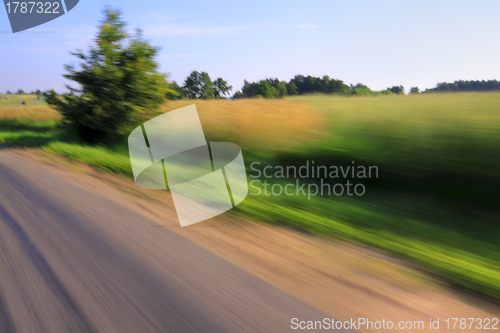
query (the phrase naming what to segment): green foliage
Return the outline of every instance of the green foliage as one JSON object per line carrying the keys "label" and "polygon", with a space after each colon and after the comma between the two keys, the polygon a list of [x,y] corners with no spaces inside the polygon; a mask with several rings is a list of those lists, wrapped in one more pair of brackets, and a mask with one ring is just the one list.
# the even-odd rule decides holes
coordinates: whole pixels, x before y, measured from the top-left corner
{"label": "green foliage", "polygon": [[288,84],[285,82],[277,79],[267,78],[267,79],[256,82],[249,83],[248,81],[244,80],[244,85],[241,92],[238,91],[233,97],[234,98],[254,97],[261,98],[282,98],[290,94],[295,95],[297,94],[297,87],[293,84]]}
{"label": "green foliage", "polygon": [[236,92],[233,98],[255,97],[274,98],[281,98],[287,96],[321,93],[328,94],[351,95],[351,94],[362,95],[373,95],[374,93],[367,87],[363,85],[354,87],[350,87],[340,80],[331,79],[330,77],[325,75],[322,78],[310,76],[297,75],[288,82],[275,79],[268,79],[250,83],[245,80],[244,85],[241,91]]}
{"label": "green foliage", "polygon": [[298,89],[294,82],[290,82],[286,84],[286,87],[288,95],[292,96],[293,95],[298,95]]}
{"label": "green foliage", "polygon": [[391,92],[393,92],[395,94],[404,94],[405,92],[405,90],[403,86],[402,85],[400,86],[394,86],[391,88],[389,88]]}
{"label": "green foliage", "polygon": [[138,30],[132,35],[127,34],[125,30],[126,23],[120,19],[120,11],[107,8],[104,12],[105,17],[101,24],[93,45],[87,55],[79,50],[72,54],[81,60],[80,69],[76,69],[73,65],[65,65],[67,72],[64,77],[79,84],[79,89],[68,87],[73,94],[66,94],[57,99],[54,93],[49,93],[48,102],[56,107],[63,114],[63,123],[77,130],[85,141],[95,142],[105,139],[115,139],[123,134],[128,125],[134,122],[142,109],[153,109],[163,102],[165,97],[170,90],[164,74],[159,73],[157,69],[158,65],[154,60],[158,50],[142,38],[142,31]]}
{"label": "green foliage", "polygon": [[44,98],[52,100],[58,97],[58,94],[52,89],[45,91],[40,94],[44,97]]}
{"label": "green foliage", "polygon": [[353,95],[362,96],[371,96],[378,95],[381,93],[373,91],[368,87],[367,86],[360,83],[359,82],[356,86],[352,85],[350,86]]}
{"label": "green foliage", "polygon": [[318,94],[317,93],[343,95],[370,96],[398,94],[404,94],[404,86],[394,86],[382,91],[374,91],[365,85],[360,83],[348,86],[341,80],[332,79],[326,75],[321,78],[311,76],[297,75],[288,82],[275,79],[268,79],[250,83],[245,80],[242,90],[236,92],[233,98],[249,98],[253,97],[278,98],[295,95]]}
{"label": "green foliage", "polygon": [[185,94],[184,90],[174,81],[170,83],[170,87],[171,89],[167,92],[166,97],[169,100],[176,100],[181,99],[186,97]]}
{"label": "green foliage", "polygon": [[214,84],[211,80],[209,75],[205,72],[193,71],[186,79],[183,88],[187,97],[191,99],[211,99],[215,98],[214,91]]}
{"label": "green foliage", "polygon": [[193,71],[186,79],[183,87],[179,87],[176,83],[174,88],[178,93],[177,99],[181,98],[198,99],[225,99],[232,88],[227,82],[221,78],[217,78],[214,82],[206,72]]}
{"label": "green foliage", "polygon": [[282,98],[288,95],[287,89],[286,85],[287,86],[286,82],[278,80],[279,79],[266,79],[270,86],[275,88],[276,92],[275,90],[276,97]]}
{"label": "green foliage", "polygon": [[18,89],[16,93],[18,95],[22,95],[26,93],[22,90],[22,89]]}
{"label": "green foliage", "polygon": [[310,76],[305,77],[304,75],[296,75],[290,82],[295,84],[300,95],[307,94],[319,93],[332,94],[339,94],[343,95],[351,93],[351,89],[344,82],[340,80],[332,79],[326,75],[322,78]]}
{"label": "green foliage", "polygon": [[214,83],[214,92],[215,98],[219,99],[223,99],[227,97],[224,96],[230,95],[229,94],[232,88],[232,86],[228,85],[227,81],[226,81],[221,78],[217,78]]}
{"label": "green foliage", "polygon": [[492,80],[486,81],[485,80],[479,81],[470,80],[470,81],[459,80],[452,83],[445,83],[447,82],[438,83],[435,88],[428,89],[424,92],[454,92],[479,91],[500,91],[500,82],[496,80]]}
{"label": "green foliage", "polygon": [[241,93],[238,92],[233,98],[247,97],[268,98],[274,98],[278,97],[278,93],[276,89],[270,85],[268,81],[264,80],[257,82],[250,83],[245,80]]}
{"label": "green foliage", "polygon": [[418,94],[420,93],[420,89],[417,87],[411,87],[410,90],[410,94]]}
{"label": "green foliage", "polygon": [[380,92],[381,94],[386,95],[390,95],[395,94],[404,95],[404,88],[401,84],[401,86],[394,86],[390,88],[388,88]]}

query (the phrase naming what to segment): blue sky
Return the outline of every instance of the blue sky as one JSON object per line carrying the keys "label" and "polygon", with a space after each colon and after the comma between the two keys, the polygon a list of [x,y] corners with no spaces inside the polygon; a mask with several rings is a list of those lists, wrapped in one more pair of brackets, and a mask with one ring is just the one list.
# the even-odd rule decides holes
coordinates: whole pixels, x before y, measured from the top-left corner
{"label": "blue sky", "polygon": [[500,50],[499,35],[500,0],[460,1],[456,0],[410,1],[393,0],[369,1],[332,0],[328,1],[245,1],[151,0],[147,1],[81,0],[74,9],[62,17],[24,32],[12,34],[5,9],[0,11],[0,92],[20,89],[29,90],[53,88],[62,92],[67,81],[61,76],[64,72],[63,63],[76,62],[69,52],[78,48],[86,49],[95,34],[98,22],[102,17],[102,9],[107,5],[121,9],[130,29],[141,28],[153,45],[162,47],[158,58],[162,71],[170,74],[170,79],[182,83],[191,70],[206,71],[213,78],[222,77],[237,89],[241,88],[244,79],[251,81],[272,77],[287,80],[297,74],[320,76],[327,75],[350,84],[363,83],[376,90],[395,85],[414,86],[429,88],[440,82],[461,79],[500,79]]}

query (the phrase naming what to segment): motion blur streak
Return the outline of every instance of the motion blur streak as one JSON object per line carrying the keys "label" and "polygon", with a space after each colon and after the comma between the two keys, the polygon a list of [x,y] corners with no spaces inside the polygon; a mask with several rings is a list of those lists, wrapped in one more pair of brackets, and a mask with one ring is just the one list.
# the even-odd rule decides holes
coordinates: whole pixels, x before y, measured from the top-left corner
{"label": "motion blur streak", "polygon": [[240,332],[244,331],[281,332],[290,330],[290,319],[298,315],[320,321],[326,315],[252,275],[134,212],[125,210],[117,204],[8,155],[0,153],[0,332]]}

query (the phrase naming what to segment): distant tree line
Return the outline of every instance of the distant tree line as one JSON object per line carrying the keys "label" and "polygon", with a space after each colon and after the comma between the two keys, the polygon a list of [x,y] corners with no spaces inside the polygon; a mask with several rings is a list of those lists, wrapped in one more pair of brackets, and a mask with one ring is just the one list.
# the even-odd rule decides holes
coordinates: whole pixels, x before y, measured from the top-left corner
{"label": "distant tree line", "polygon": [[[41,96],[46,97],[47,94],[48,95],[51,90],[47,90],[46,92],[43,92],[39,90],[35,90],[37,91],[32,91],[28,93],[28,94],[32,95],[36,95],[39,99]],[[19,89],[14,93],[8,90],[7,90],[5,94],[8,95],[22,95],[27,94],[27,93],[23,91],[25,90]]]}
{"label": "distant tree line", "polygon": [[[364,84],[348,85],[341,80],[333,79],[326,75],[321,78],[311,76],[297,75],[289,81],[281,81],[275,78],[269,78],[255,82],[249,82],[245,79],[242,89],[234,94],[231,98],[281,98],[287,96],[321,93],[326,94],[369,96],[397,94],[405,94],[405,88],[401,85],[392,87],[379,91],[374,91]],[[206,72],[193,71],[185,80],[183,86],[179,86],[175,81],[170,83],[170,88],[165,97],[170,100],[181,99],[224,99],[229,98],[232,87],[222,77],[212,80]],[[413,94],[441,92],[470,92],[475,91],[479,92],[500,91],[500,81],[494,80],[483,81],[475,80],[459,80],[452,83],[443,82],[438,84],[433,88],[422,91],[417,87],[411,87],[408,93]],[[56,93],[52,90],[43,91],[37,90],[29,93],[42,98]],[[5,94],[26,94],[21,88],[14,93],[8,90]],[[75,96],[73,91],[68,95]]]}
{"label": "distant tree line", "polygon": [[445,83],[447,82],[438,83],[435,88],[425,90],[425,93],[432,92],[468,92],[475,91],[479,92],[496,91],[500,91],[500,82],[496,80],[487,80],[489,81],[481,80],[483,81],[475,80],[477,81],[471,80],[466,81],[464,80],[460,80],[452,83]]}
{"label": "distant tree line", "polygon": [[254,97],[261,98],[280,98],[286,96],[320,93],[326,94],[349,95],[356,95],[365,96],[387,94],[404,94],[404,86],[396,86],[380,91],[374,91],[362,84],[352,85],[347,85],[341,80],[333,79],[326,75],[322,77],[318,77],[297,75],[288,82],[270,78],[256,82],[249,82],[245,80],[243,88],[235,93],[233,98],[250,98]]}
{"label": "distant tree line", "polygon": [[6,92],[7,95],[13,94],[22,95],[20,94],[25,94],[24,90],[20,89],[18,89],[17,92],[14,93],[8,90]]}

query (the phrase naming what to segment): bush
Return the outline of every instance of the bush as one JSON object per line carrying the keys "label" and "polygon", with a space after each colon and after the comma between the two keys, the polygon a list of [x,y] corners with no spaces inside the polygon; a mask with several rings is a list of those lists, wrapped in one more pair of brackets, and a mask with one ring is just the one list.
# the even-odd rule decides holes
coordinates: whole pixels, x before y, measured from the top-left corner
{"label": "bush", "polygon": [[166,80],[166,75],[157,71],[158,66],[154,59],[158,50],[145,41],[140,30],[136,30],[135,34],[131,36],[126,33],[124,28],[126,24],[120,18],[121,12],[107,8],[104,12],[105,18],[101,23],[96,39],[88,54],[78,51],[72,54],[78,57],[82,62],[78,71],[73,65],[66,65],[67,74],[63,76],[79,84],[82,89],[75,89],[68,87],[71,93],[58,97],[53,91],[48,94],[47,102],[56,107],[63,117],[63,123],[71,128],[76,129],[84,140],[90,142],[98,142],[105,139],[115,139],[123,135],[128,126],[136,122],[139,114],[144,109],[153,109],[163,102],[169,90],[169,85]]}

